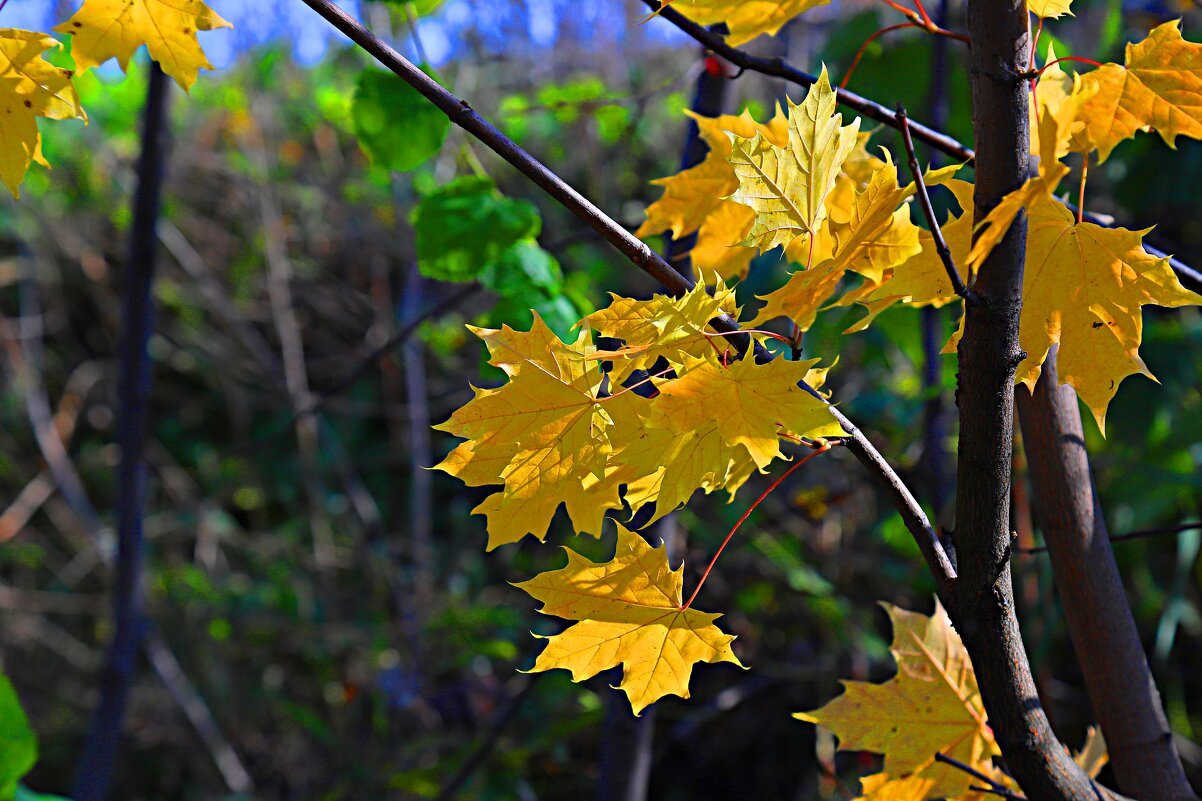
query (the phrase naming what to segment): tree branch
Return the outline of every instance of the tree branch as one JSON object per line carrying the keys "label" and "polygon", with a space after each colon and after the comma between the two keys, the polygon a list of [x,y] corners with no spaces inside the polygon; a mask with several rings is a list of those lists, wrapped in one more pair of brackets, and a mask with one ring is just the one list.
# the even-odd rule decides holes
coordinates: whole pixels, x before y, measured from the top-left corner
{"label": "tree branch", "polygon": [[[1039,700],[1015,612],[1009,557],[1011,545],[1010,518],[1015,372],[1024,355],[1018,346],[1027,225],[1022,213],[980,267],[973,288],[981,302],[965,305],[964,334],[958,346],[960,431],[958,451],[955,539],[960,577],[947,596],[946,608],[973,662],[988,718],[1006,762],[1027,797],[1035,801],[1095,801],[1092,783],[1055,736]],[[1027,83],[1018,77],[1029,51],[1028,12],[1025,0],[968,0],[968,28],[974,43],[969,64],[977,145],[974,217],[979,222],[1007,195],[1028,180],[1029,148]]]}
{"label": "tree branch", "polygon": [[[1195,522],[1180,525],[1145,529],[1108,537],[1110,543],[1122,542],[1152,537],[1172,535],[1202,528],[1202,522]],[[1027,548],[1015,548],[1013,553],[1025,555],[1038,555],[1049,551],[1049,546],[1044,545]]]}
{"label": "tree branch", "polygon": [[[807,87],[817,82],[817,77],[792,66],[780,58],[767,58],[755,56],[726,44],[724,37],[694,22],[670,6],[665,6],[657,0],[642,0],[658,15],[707,48],[739,67],[741,71],[752,71]],[[884,106],[845,89],[839,87],[836,91],[837,102],[869,118],[899,130],[901,123],[896,113]],[[911,121],[914,137],[961,161],[972,161],[974,157],[972,150],[948,135]]]}
{"label": "tree branch", "polygon": [[[784,80],[807,88],[817,82],[817,77],[791,65],[780,58],[767,58],[755,56],[726,44],[724,37],[692,21],[672,7],[663,5],[657,0],[641,0],[659,16],[666,20],[696,41],[740,68],[740,72],[749,71]],[[975,151],[947,134],[911,120],[909,123],[913,136],[952,158],[965,162],[975,161]],[[843,88],[836,88],[837,103],[900,131],[901,123],[898,114],[879,104]],[[1202,291],[1202,273],[1177,259],[1170,257],[1170,266],[1189,288]],[[1084,220],[1108,228],[1115,227],[1115,223],[1086,212]],[[1165,252],[1144,243],[1144,249],[1155,258],[1167,257]]]}
{"label": "tree branch", "polygon": [[1049,353],[1033,393],[1017,391],[1017,405],[1034,494],[1036,518],[1048,544],[1054,578],[1077,660],[1108,748],[1118,786],[1123,792],[1147,801],[1198,801],[1186,778],[1107,536],[1105,523],[1093,486],[1076,392],[1059,381],[1055,347]]}
{"label": "tree branch", "polygon": [[[330,0],[304,0],[304,2],[341,32],[431,101],[455,123],[474,136],[545,190],[550,196],[598,232],[634,264],[657,280],[674,295],[681,295],[693,288],[694,282],[676,271],[669,263],[608,216],[544,165],[502,133],[472,109],[468,103],[447,91],[392,48],[366,29]],[[828,404],[829,411],[851,437],[847,447],[884,488],[916,541],[932,573],[943,587],[956,579],[956,573],[921,507],[896,473],[861,431],[836,407]],[[739,324],[726,314],[711,321],[711,326],[723,333],[740,332]],[[802,382],[801,387],[815,397],[824,400],[816,390]],[[757,357],[768,357],[763,348],[757,348]],[[751,339],[745,336],[741,348]]]}
{"label": "tree branch", "polygon": [[936,250],[944,266],[955,293],[969,303],[976,303],[976,298],[964,283],[958,271],[935,214],[916,153],[909,122],[904,106],[898,104],[897,116],[901,123],[901,131],[910,169],[913,175],[921,207],[930,227]]}

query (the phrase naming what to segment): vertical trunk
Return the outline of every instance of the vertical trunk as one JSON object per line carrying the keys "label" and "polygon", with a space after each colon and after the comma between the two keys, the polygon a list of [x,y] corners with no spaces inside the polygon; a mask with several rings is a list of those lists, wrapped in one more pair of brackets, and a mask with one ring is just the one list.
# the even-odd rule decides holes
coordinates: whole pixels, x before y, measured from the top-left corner
{"label": "vertical trunk", "polygon": [[[1096,797],[1090,781],[1055,737],[1038,700],[1016,617],[1009,561],[1011,542],[1009,514],[1012,458],[1014,374],[1021,357],[1018,341],[1026,231],[1025,218],[1021,216],[985,262],[971,285],[980,301],[966,304],[965,332],[959,347],[959,390],[960,427],[955,536],[960,577],[948,590],[948,609],[972,658],[991,725],[1010,769],[1028,798],[1090,801]],[[975,218],[980,220],[1008,193],[1022,185],[1028,174],[1027,86],[1019,76],[1029,48],[1028,15],[1025,0],[970,0],[968,10],[976,156]]]}
{"label": "vertical trunk", "polygon": [[73,797],[79,801],[102,801],[108,794],[120,746],[126,699],[132,680],[143,627],[140,586],[145,468],[142,456],[151,368],[147,347],[153,327],[153,285],[157,239],[156,230],[167,144],[168,80],[156,62],[151,64],[143,121],[141,153],[137,168],[138,185],[134,199],[128,258],[123,277],[120,371],[118,390],[119,412],[117,438],[120,449],[116,505],[118,540],[114,595],[114,636],[101,680],[101,694],[78,766]]}
{"label": "vertical trunk", "polygon": [[1059,385],[1054,351],[1048,356],[1033,395],[1021,388],[1017,393],[1018,408],[1035,497],[1037,519],[1045,537],[1067,624],[1097,719],[1105,736],[1116,777],[1122,792],[1149,801],[1197,799],[1184,775],[1169,726],[1125,594],[1092,483],[1077,399],[1072,387]]}

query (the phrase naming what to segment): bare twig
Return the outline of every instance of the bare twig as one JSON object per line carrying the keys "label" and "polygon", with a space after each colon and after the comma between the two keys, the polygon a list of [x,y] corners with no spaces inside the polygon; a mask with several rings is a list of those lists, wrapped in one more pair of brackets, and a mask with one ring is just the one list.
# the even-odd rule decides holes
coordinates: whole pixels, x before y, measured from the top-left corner
{"label": "bare twig", "polygon": [[534,673],[519,692],[498,712],[487,734],[477,747],[465,760],[455,774],[440,791],[436,797],[436,801],[450,801],[459,796],[459,792],[475,772],[486,760],[505,730],[514,719],[533,691],[539,680],[546,673]]}
{"label": "bare twig", "polygon": [[988,788],[974,788],[999,795],[1013,801],[1027,801],[1024,797],[1017,794],[985,774],[957,759],[946,755],[938,751],[935,755],[935,760],[952,766],[974,777],[988,785]]}
{"label": "bare twig", "polygon": [[[474,136],[532,180],[558,202],[592,227],[634,264],[657,280],[675,296],[693,289],[694,282],[676,271],[670,264],[608,216],[549,169],[476,113],[467,102],[456,97],[431,79],[387,44],[371,33],[330,0],[303,0],[335,27],[444,111],[452,121]],[[956,573],[921,507],[893,469],[858,428],[834,406],[828,404],[831,413],[852,438],[847,447],[883,486],[915,539],[933,575],[944,585],[955,579]],[[711,326],[723,333],[740,333],[739,324],[726,314],[711,321]],[[751,337],[744,335],[741,340],[731,337],[737,347],[746,348]],[[803,382],[801,387],[818,399],[822,396]],[[757,358],[770,358],[761,347],[757,347]]]}
{"label": "bare twig", "polygon": [[[728,45],[723,36],[692,21],[675,9],[656,0],[642,1],[661,17],[707,48],[740,68],[740,72],[749,71],[782,79],[807,88],[817,82],[817,77],[792,66],[780,58],[767,58],[752,55],[743,50]],[[884,106],[845,89],[837,88],[836,93],[837,102],[869,118],[899,130],[901,124],[896,113]],[[973,161],[973,150],[948,135],[911,121],[911,127],[916,138],[961,161]]]}
{"label": "bare twig", "polygon": [[[1194,522],[1179,525],[1146,529],[1108,537],[1111,543],[1158,536],[1174,535],[1184,532],[1202,528],[1202,522]],[[1026,555],[1033,555],[1046,553],[1049,548],[1045,545],[1027,548],[1017,548],[1013,549],[1015,553]]]}
{"label": "bare twig", "polygon": [[145,650],[148,658],[172,697],[184,712],[210,752],[228,788],[234,793],[247,794],[253,790],[253,783],[250,776],[239,757],[221,731],[207,705],[188,679],[171,650],[157,633],[151,633],[146,637]]}
{"label": "bare twig", "polygon": [[332,569],[337,558],[332,524],[326,509],[324,489],[320,478],[319,463],[320,439],[317,421],[310,416],[299,413],[311,403],[301,326],[297,317],[291,286],[294,273],[288,251],[287,235],[281,211],[269,180],[272,166],[268,150],[267,133],[262,122],[267,115],[261,113],[250,128],[253,138],[251,158],[259,173],[258,190],[261,223],[264,239],[264,253],[268,268],[267,286],[272,317],[279,341],[285,384],[294,415],[293,420],[300,458],[301,476],[309,509],[309,520],[312,534],[314,563],[320,573]]}
{"label": "bare twig", "polygon": [[916,154],[908,117],[903,105],[898,103],[897,114],[910,169],[913,175],[920,204],[931,231],[936,250],[944,266],[955,293],[969,303],[976,303],[976,298],[964,283],[955,264],[949,247],[946,242],[934,211],[924,179],[922,169]]}

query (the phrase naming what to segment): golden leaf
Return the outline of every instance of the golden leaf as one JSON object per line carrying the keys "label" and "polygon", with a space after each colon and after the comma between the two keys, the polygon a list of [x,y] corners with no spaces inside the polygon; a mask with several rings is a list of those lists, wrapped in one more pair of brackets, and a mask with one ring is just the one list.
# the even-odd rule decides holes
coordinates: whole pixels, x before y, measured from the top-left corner
{"label": "golden leaf", "polygon": [[736,47],[762,34],[774,35],[786,22],[812,8],[827,4],[831,0],[676,0],[670,4],[686,16],[698,23],[706,26],[724,22],[729,30],[728,44]]}
{"label": "golden leaf", "polygon": [[739,182],[738,188],[729,199],[749,206],[757,217],[746,242],[764,252],[778,245],[788,246],[797,237],[816,235],[827,215],[826,199],[841,172],[843,164],[857,143],[859,119],[841,127],[842,117],[835,113],[835,96],[823,67],[819,80],[811,87],[803,104],[790,103],[788,144],[783,148],[759,134],[750,139],[733,135],[730,159]]}
{"label": "golden leaf", "polygon": [[56,32],[72,36],[72,53],[78,68],[82,70],[97,66],[114,57],[126,72],[130,58],[139,47],[145,44],[151,57],[186,91],[195,83],[200,69],[214,69],[197,41],[197,32],[233,26],[200,0],[85,0],[84,4],[69,20],[55,28]]}
{"label": "golden leaf", "polygon": [[1049,197],[1041,199],[1028,213],[1027,254],[1023,291],[1023,309],[1020,325],[1020,346],[1028,355],[1018,368],[1017,380],[1033,388],[1050,346],[1059,343],[1057,362],[1061,381],[1072,385],[1091,410],[1103,432],[1106,408],[1123,378],[1136,372],[1151,376],[1137,352],[1142,338],[1142,306],[1152,304],[1171,307],[1202,304],[1202,297],[1183,288],[1165,258],[1154,258],[1141,247],[1146,231],[1105,228],[1086,222],[1079,225],[1069,210]]}
{"label": "golden leaf", "polygon": [[43,59],[42,53],[61,44],[54,38],[42,33],[13,29],[0,29],[0,107],[5,113],[0,119],[0,177],[15,198],[19,197],[19,187],[32,161],[49,167],[41,153],[41,139],[35,118],[66,119],[87,119],[71,80],[73,72],[54,66]]}
{"label": "golden leaf", "polygon": [[1096,87],[1096,92],[1083,107],[1080,114],[1092,144],[1099,151],[1099,162],[1104,162],[1117,144],[1143,130],[1155,129],[1171,147],[1179,134],[1195,139],[1202,138],[1202,45],[1183,40],[1177,20],[1164,23],[1153,29],[1144,41],[1126,46],[1125,66],[1109,63],[1084,75],[1083,82],[1088,87]]}
{"label": "golden leaf", "polygon": [[621,664],[625,671],[618,689],[625,691],[635,714],[665,695],[689,696],[688,684],[696,662],[728,662],[742,666],[729,645],[735,638],[722,632],[713,622],[721,615],[682,608],[682,567],[670,570],[664,547],[652,548],[638,535],[619,526],[614,560],[596,564],[565,547],[569,563],[559,570],[547,572],[516,585],[544,604],[541,613],[578,621],[560,634],[552,636],[531,670],[567,669],[578,682]]}
{"label": "golden leaf", "polygon": [[1070,10],[1071,0],[1028,0],[1028,9],[1037,16],[1043,18],[1058,18],[1065,15],[1073,16]]}
{"label": "golden leaf", "polygon": [[648,420],[650,425],[680,433],[695,431],[711,421],[716,423],[716,431],[727,445],[745,447],[756,466],[762,469],[781,454],[779,440],[781,432],[812,438],[844,435],[843,431],[823,402],[796,386],[816,362],[779,359],[759,365],[750,349],[744,357],[726,366],[712,359],[688,363],[679,378],[656,380],[658,393]]}
{"label": "golden leaf", "polygon": [[518,540],[530,532],[541,540],[560,501],[566,503],[578,530],[600,534],[600,521],[606,509],[620,507],[617,482],[607,479],[606,461],[610,448],[605,431],[615,421],[610,412],[628,411],[629,397],[623,404],[603,403],[598,395],[603,377],[587,332],[582,332],[574,344],[565,345],[536,314],[531,331],[472,329],[490,347],[491,363],[508,373],[512,381],[497,389],[475,389],[475,397],[437,428],[469,439],[436,467],[473,485],[504,483],[504,490],[491,496],[474,511],[489,515],[489,549]]}
{"label": "golden leaf", "polygon": [[880,799],[917,801],[939,797],[953,798],[966,794],[976,779],[955,768],[935,761],[937,751],[987,773],[993,771],[989,759],[1000,752],[988,726],[971,662],[939,603],[930,617],[884,605],[894,626],[892,652],[899,668],[896,676],[883,684],[843,681],[845,692],[820,709],[794,717],[830,728],[839,738],[842,749],[875,751],[884,755],[884,772],[863,779],[864,796]]}
{"label": "golden leaf", "polygon": [[614,296],[611,305],[586,317],[585,322],[604,336],[625,340],[625,346],[618,351],[599,351],[592,355],[599,359],[613,359],[614,366],[610,376],[613,383],[622,383],[634,370],[648,370],[661,356],[675,364],[682,364],[686,356],[700,358],[726,347],[721,337],[712,337],[705,334],[709,321],[724,313],[737,315],[734,293],[719,280],[710,289],[701,283],[680,298],[660,294],[646,301]]}

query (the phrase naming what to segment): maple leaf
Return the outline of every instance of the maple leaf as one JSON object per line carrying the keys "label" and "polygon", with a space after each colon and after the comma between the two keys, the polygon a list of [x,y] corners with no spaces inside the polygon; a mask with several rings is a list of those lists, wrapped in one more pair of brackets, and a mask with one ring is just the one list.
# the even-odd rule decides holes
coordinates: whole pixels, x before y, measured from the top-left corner
{"label": "maple leaf", "polygon": [[689,18],[702,25],[712,25],[725,22],[728,30],[728,44],[736,47],[762,34],[774,35],[787,22],[812,8],[827,4],[831,0],[675,0],[670,4]]}
{"label": "maple leaf", "polygon": [[[957,298],[942,260],[935,248],[933,234],[923,229],[919,234],[920,251],[895,267],[888,279],[868,293],[862,302],[870,308],[870,316],[848,330],[862,330],[883,308],[880,304],[904,299],[909,305],[920,306],[924,305],[943,306]],[[970,249],[972,234],[974,185],[967,181],[952,179],[943,183],[953,195],[961,211],[958,216],[950,216],[940,227],[955,264],[964,264]]]}
{"label": "maple leaf", "polygon": [[233,26],[200,0],[85,0],[82,7],[68,20],[55,28],[56,32],[72,36],[72,54],[79,69],[94,67],[116,57],[123,71],[127,71],[130,58],[140,46],[146,45],[150,55],[186,91],[195,83],[200,69],[214,69],[197,41],[197,32]]}
{"label": "maple leaf", "polygon": [[1065,15],[1073,16],[1070,10],[1072,0],[1028,0],[1028,9],[1037,16],[1041,18],[1059,18]]}
{"label": "maple leaf", "polygon": [[1093,147],[1097,148],[1100,162],[1104,162],[1117,144],[1143,130],[1155,129],[1171,148],[1178,134],[1197,139],[1202,138],[1202,45],[1183,40],[1177,20],[1158,25],[1142,42],[1126,45],[1125,66],[1109,63],[1084,75],[1083,80],[1087,87],[1096,87],[1096,92],[1084,105],[1080,114]]}
{"label": "maple leaf", "polygon": [[62,45],[54,38],[42,33],[13,29],[0,29],[0,107],[4,112],[0,126],[0,177],[15,198],[19,198],[19,187],[32,161],[49,167],[41,151],[41,139],[35,118],[66,119],[87,119],[71,80],[73,72],[51,65],[41,56],[45,51]]}
{"label": "maple leaf", "polygon": [[1142,238],[1150,229],[1135,231],[1119,228],[1106,228],[1087,222],[1078,224],[1068,208],[1049,197],[1040,200],[1028,213],[1027,251],[1019,341],[1028,356],[1019,366],[1016,380],[1033,389],[1050,346],[1059,343],[1057,362],[1061,381],[1072,385],[1090,408],[1103,432],[1107,405],[1124,377],[1137,373],[1152,376],[1137,353],[1143,336],[1141,306],[1151,304],[1169,307],[1202,304],[1202,297],[1183,288],[1165,258],[1154,258],[1142,248]]}
{"label": "maple leaf", "polygon": [[542,603],[541,613],[578,621],[560,634],[545,638],[548,642],[531,671],[561,668],[571,671],[573,681],[581,681],[620,664],[625,668],[619,688],[625,692],[636,716],[648,705],[669,694],[689,698],[688,685],[694,664],[728,662],[742,666],[730,646],[735,636],[724,634],[713,622],[721,615],[682,608],[683,566],[670,570],[664,546],[653,548],[638,535],[619,525],[614,560],[597,564],[566,548],[568,564],[562,569],[546,572],[516,585]]}
{"label": "maple leaf", "polygon": [[[848,219],[843,222],[831,220],[824,236],[816,240],[821,261],[809,269],[795,271],[783,287],[761,298],[766,303],[751,324],[757,325],[780,316],[788,317],[802,330],[807,330],[813,323],[818,311],[834,293],[848,270],[859,272],[867,278],[866,291],[881,282],[889,270],[920,252],[921,230],[911,221],[909,205],[904,202],[915,190],[913,185],[899,187],[896,171],[886,152],[886,158],[872,174],[867,188],[853,196]],[[942,171],[934,180],[941,182],[946,178]]]}
{"label": "maple leaf", "polygon": [[842,115],[835,113],[836,98],[824,66],[817,82],[811,86],[803,103],[795,104],[789,99],[789,135],[786,147],[778,146],[760,134],[750,139],[731,134],[732,147],[730,156],[739,184],[730,199],[748,206],[755,212],[756,219],[746,242],[764,252],[778,245],[788,246],[797,237],[816,235],[827,215],[826,199],[857,142],[859,119],[842,127]]}
{"label": "maple leaf", "polygon": [[610,306],[587,316],[584,321],[604,336],[625,340],[625,346],[617,351],[598,351],[593,358],[613,359],[614,364],[610,379],[614,383],[620,383],[635,370],[647,370],[661,357],[674,364],[682,364],[686,356],[701,358],[727,347],[720,338],[707,336],[706,331],[709,321],[724,313],[738,316],[734,293],[718,279],[709,289],[701,283],[679,298],[659,294],[646,301],[614,296]]}
{"label": "maple leaf", "polygon": [[699,275],[717,274],[722,278],[745,275],[754,250],[737,246],[745,239],[753,221],[753,214],[744,206],[722,198],[735,191],[739,182],[728,159],[731,147],[726,131],[748,138],[760,133],[770,140],[783,145],[788,137],[787,120],[778,105],[775,116],[765,124],[757,123],[746,109],[740,116],[724,115],[712,118],[685,111],[698,125],[700,136],[711,148],[701,164],[669,177],[651,182],[664,188],[664,196],[647,208],[647,219],[635,234],[642,238],[668,229],[677,240],[696,230],[699,236],[690,255],[694,267]]}
{"label": "maple leaf", "polygon": [[1022,187],[1006,195],[977,226],[978,234],[964,263],[971,277],[1009,230],[1019,212],[1052,197],[1061,180],[1069,173],[1069,168],[1058,160],[1068,152],[1081,109],[1097,91],[1097,87],[1086,87],[1078,83],[1069,95],[1058,99],[1057,107],[1043,106],[1038,125],[1039,155],[1038,175],[1027,180]]}
{"label": "maple leaf", "polygon": [[716,422],[716,432],[727,445],[745,447],[756,466],[762,469],[782,454],[779,440],[781,432],[812,438],[845,435],[824,403],[798,387],[816,361],[789,361],[781,358],[760,365],[749,348],[744,357],[726,366],[712,359],[688,362],[679,378],[656,380],[656,386],[660,393],[652,407],[648,421],[650,425],[682,433],[695,431],[711,421]]}
{"label": "maple leaf", "polygon": [[863,779],[864,797],[915,800],[940,797],[953,798],[967,794],[976,779],[953,767],[934,760],[939,751],[985,773],[992,773],[991,756],[1001,753],[988,726],[973,668],[964,648],[939,602],[930,617],[883,604],[892,622],[894,631],[891,649],[899,669],[895,677],[882,684],[844,680],[844,693],[820,709],[793,716],[833,730],[843,749],[873,751],[884,755],[883,772]]}
{"label": "maple leaf", "polygon": [[473,485],[504,483],[504,490],[489,497],[473,511],[488,515],[489,550],[532,534],[541,540],[560,502],[565,503],[577,530],[598,534],[605,510],[620,507],[617,480],[606,469],[606,458],[610,448],[605,431],[615,422],[611,413],[633,412],[634,396],[624,396],[623,402],[602,404],[599,392],[604,376],[596,359],[589,332],[583,331],[572,345],[561,342],[536,313],[530,332],[471,328],[488,345],[492,363],[507,372],[511,381],[498,389],[474,389],[475,397],[437,428],[469,439],[436,467]]}

